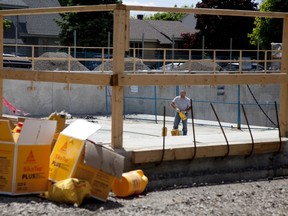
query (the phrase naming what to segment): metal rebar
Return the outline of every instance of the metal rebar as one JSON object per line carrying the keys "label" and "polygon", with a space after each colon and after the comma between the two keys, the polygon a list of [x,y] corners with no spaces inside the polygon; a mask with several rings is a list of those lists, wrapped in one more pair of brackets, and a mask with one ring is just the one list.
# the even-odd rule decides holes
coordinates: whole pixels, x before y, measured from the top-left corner
{"label": "metal rebar", "polygon": [[194,115],[193,106],[193,102],[191,98],[190,100],[191,115],[192,123],[192,131],[193,135],[194,149],[194,153],[191,159],[192,160],[195,158],[196,154],[196,148],[197,150],[196,141],[195,129],[194,120]]}
{"label": "metal rebar", "polygon": [[254,140],[250,126],[247,115],[246,116],[246,112],[243,104],[241,104],[242,110],[247,124],[251,139],[252,143],[252,145],[250,153],[246,156],[244,157],[246,158],[250,157],[253,153],[254,151],[254,147],[255,143],[254,145]]}
{"label": "metal rebar", "polygon": [[277,153],[279,154],[281,152],[282,146],[282,141],[281,134],[280,125],[278,112],[277,103],[275,100],[274,105],[275,103],[275,108],[276,116],[277,124],[279,135],[279,139],[280,143],[279,144],[279,148]]}
{"label": "metal rebar", "polygon": [[161,160],[155,165],[158,166],[163,162],[165,153],[165,149],[166,137],[166,106],[164,106],[163,111],[163,126],[162,130],[163,142],[162,153]]}
{"label": "metal rebar", "polygon": [[221,123],[219,118],[214,107],[212,103],[210,103],[211,106],[216,118],[221,129],[223,135],[225,139],[227,146],[227,151],[225,155],[222,157],[224,158],[228,156],[230,151],[230,148],[229,143],[224,130]]}

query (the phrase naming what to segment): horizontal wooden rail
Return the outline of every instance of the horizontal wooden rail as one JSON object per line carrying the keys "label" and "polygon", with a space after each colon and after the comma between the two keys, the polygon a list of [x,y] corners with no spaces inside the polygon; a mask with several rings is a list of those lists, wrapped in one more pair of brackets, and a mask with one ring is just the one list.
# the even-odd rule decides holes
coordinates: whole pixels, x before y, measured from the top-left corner
{"label": "horizontal wooden rail", "polygon": [[262,74],[189,74],[160,74],[138,75],[140,74],[121,75],[119,78],[119,82],[118,82],[120,86],[130,86],[134,85],[143,86],[150,86],[157,85],[164,86],[187,85],[226,85],[249,84],[274,84],[287,83],[287,75],[282,73],[269,74],[265,74],[261,73]]}
{"label": "horizontal wooden rail", "polygon": [[65,13],[74,12],[72,13],[79,12],[96,12],[109,11],[113,11],[118,6],[114,4],[110,4],[106,5],[94,5],[80,6],[76,6],[56,7],[36,8],[20,9],[0,10],[0,16],[6,16],[25,15],[29,15],[46,14]]}
{"label": "horizontal wooden rail", "polygon": [[259,17],[282,18],[287,17],[287,13],[281,12],[262,12],[258,11],[236,10],[221,9],[199,8],[180,8],[158,7],[146,6],[124,5],[111,4],[107,5],[98,5],[76,6],[59,7],[37,8],[20,9],[0,10],[0,16],[30,15],[45,14],[77,12],[91,12],[112,11],[118,8],[122,8],[127,10],[138,11],[163,12],[188,13],[200,14],[209,15],[221,15],[230,16]]}
{"label": "horizontal wooden rail", "polygon": [[22,69],[16,70],[14,70],[4,69],[0,71],[0,78],[5,79],[17,80],[34,81],[46,82],[65,83],[76,84],[99,85],[109,85],[110,83],[111,75],[107,74],[103,74],[90,72],[89,73],[81,72],[60,72],[42,71],[20,70]]}
{"label": "horizontal wooden rail", "polygon": [[201,8],[179,8],[173,7],[175,8],[165,7],[144,6],[137,6],[127,5],[127,9],[133,11],[140,11],[161,12],[165,12],[186,13],[190,13],[208,15],[234,16],[249,17],[259,17],[280,18],[284,18],[288,16],[288,14],[283,12],[262,12],[258,11],[240,10],[219,9]]}
{"label": "horizontal wooden rail", "polygon": [[[147,74],[128,74],[119,76],[119,78],[113,76],[114,84],[112,85],[127,86],[135,85],[144,86],[159,85],[163,86],[180,85],[219,85],[254,84],[279,84],[287,82],[287,75],[282,73],[274,73],[268,74],[261,73],[257,74]],[[111,83],[112,74],[108,74],[91,72],[88,73],[84,72],[62,72],[40,71],[35,71],[20,69],[18,70],[4,69],[0,71],[0,78],[5,79],[18,80],[61,83],[81,84],[96,85],[110,85]]]}

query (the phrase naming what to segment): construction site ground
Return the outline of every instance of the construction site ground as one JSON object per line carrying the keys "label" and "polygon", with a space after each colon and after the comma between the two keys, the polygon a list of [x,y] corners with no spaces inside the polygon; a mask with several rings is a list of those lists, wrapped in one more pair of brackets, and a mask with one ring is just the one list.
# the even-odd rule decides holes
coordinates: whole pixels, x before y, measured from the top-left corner
{"label": "construction site ground", "polygon": [[34,216],[39,215],[56,216],[68,215],[72,216],[105,215],[125,216],[152,215],[229,215],[247,215],[256,216],[287,215],[288,209],[288,179],[279,179],[277,180],[267,180],[255,182],[241,182],[233,184],[227,184],[184,188],[176,185],[172,188],[165,190],[160,190],[149,191],[143,195],[122,199],[111,195],[106,203],[101,202],[94,199],[90,199],[86,201],[79,207],[63,204],[52,203],[35,196],[24,196],[18,197],[0,196],[0,215],[10,216],[19,215],[25,215]]}
{"label": "construction site ground", "polygon": [[[127,198],[117,198],[111,193],[106,203],[91,199],[87,200],[79,207],[63,204],[53,203],[36,196],[25,196],[13,197],[0,195],[0,215],[84,215],[187,215],[287,215],[288,209],[288,179],[284,176],[277,178],[271,178],[255,179],[252,175],[241,178],[236,176],[236,181],[218,181],[217,184],[205,181],[193,183],[196,178],[189,176],[189,184],[186,184],[181,181],[181,169],[179,169],[180,175],[172,180],[160,178],[151,177],[148,187],[144,194]],[[137,150],[141,151],[146,149],[161,149],[163,140],[162,133],[163,121],[163,116],[157,116],[158,123],[155,122],[155,116],[147,115],[127,115],[124,121],[123,147],[124,151],[129,152]],[[195,120],[195,126],[197,145],[212,145],[220,142],[225,144],[225,140],[216,121]],[[89,138],[98,143],[102,143],[108,146],[111,144],[111,118],[100,116],[83,116],[81,117],[73,117],[66,122],[70,123],[79,118],[84,118],[91,122],[99,123],[102,127],[99,131]],[[187,136],[172,137],[170,133],[173,125],[173,117],[166,117],[166,126],[168,129],[168,134],[166,142],[166,148],[173,148],[189,146],[193,147],[192,127],[190,119],[188,125],[189,131]],[[245,140],[250,143],[251,139],[246,126],[242,125],[242,130],[236,129],[236,124],[222,123],[226,134],[229,140],[233,142],[237,142]],[[252,133],[256,140],[266,139],[279,140],[277,129],[264,127],[252,126]],[[171,161],[167,164],[156,167],[151,165],[150,171],[146,173],[149,179],[155,167],[155,173],[161,170],[166,170],[175,162]],[[200,163],[206,164],[202,161],[189,162],[194,166],[199,166]],[[227,167],[234,163],[234,161],[229,163],[229,157],[223,163],[228,162]],[[175,169],[184,165],[180,163]],[[137,168],[142,168],[140,163]],[[164,184],[169,181],[169,186]],[[157,184],[154,183],[159,180]]]}

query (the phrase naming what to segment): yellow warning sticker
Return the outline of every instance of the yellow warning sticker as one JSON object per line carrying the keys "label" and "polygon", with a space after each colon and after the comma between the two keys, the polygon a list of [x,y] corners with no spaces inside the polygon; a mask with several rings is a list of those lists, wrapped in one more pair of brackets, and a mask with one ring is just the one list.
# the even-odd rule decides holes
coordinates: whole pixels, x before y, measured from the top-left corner
{"label": "yellow warning sticker", "polygon": [[50,162],[49,179],[56,181],[58,181],[66,179],[70,177],[77,162],[79,157],[79,152],[81,152],[83,148],[84,142],[83,140],[80,140],[69,137],[62,134],[60,134],[50,157]]}
{"label": "yellow warning sticker", "polygon": [[49,165],[48,167],[49,161],[49,154],[51,150],[51,145],[44,146],[46,145],[36,146],[26,146],[22,145],[18,147],[18,157],[17,164],[16,183],[15,192],[17,193],[36,192],[43,191],[47,190],[48,185]]}
{"label": "yellow warning sticker", "polygon": [[0,144],[0,191],[5,192],[11,192],[12,190],[12,186],[13,170],[14,154],[15,146],[10,144]]}

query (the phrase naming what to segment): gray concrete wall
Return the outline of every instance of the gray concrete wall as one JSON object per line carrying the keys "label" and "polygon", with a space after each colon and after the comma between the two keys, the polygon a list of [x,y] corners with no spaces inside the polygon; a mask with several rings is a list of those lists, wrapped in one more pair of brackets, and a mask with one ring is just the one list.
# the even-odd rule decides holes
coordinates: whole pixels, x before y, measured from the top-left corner
{"label": "gray concrete wall", "polygon": [[[226,122],[237,123],[238,117],[238,86],[221,86],[219,90],[219,86],[198,86],[190,87],[180,86],[179,89],[185,89],[187,92],[187,96],[193,99],[194,114],[196,119],[216,120],[215,116],[211,109],[210,102],[213,103],[221,121]],[[155,114],[155,91],[154,87],[139,87],[138,93],[132,93],[128,86],[125,90],[126,99],[125,102],[125,113],[136,113]],[[275,100],[279,103],[279,85],[268,85],[264,86],[258,85],[251,85],[250,87],[258,101],[269,117],[276,123],[276,117],[274,105]],[[240,88],[240,100],[245,106],[248,119],[250,124],[262,126],[273,126],[273,125],[260,110],[256,104],[246,85],[242,85]],[[167,115],[172,116],[174,112],[170,105],[171,100],[176,96],[176,87],[157,87],[156,89],[157,107],[156,112],[159,116],[163,114],[163,107],[167,106]],[[241,122],[245,124],[246,122],[241,109]],[[222,95],[217,95],[217,93],[225,93]],[[138,97],[141,99],[133,99]],[[145,98],[151,98],[149,99],[143,99]]]}
{"label": "gray concrete wall", "polygon": [[[64,110],[74,115],[106,115],[111,113],[111,98],[112,90],[109,86],[106,91],[105,87],[94,86],[90,85],[70,85],[71,90],[65,90],[66,84],[35,82],[34,85],[37,88],[33,91],[29,90],[31,83],[30,81],[24,81],[4,80],[4,96],[16,107],[28,113],[33,116],[48,116],[51,112]],[[194,102],[194,109],[195,119],[216,120],[214,115],[210,106],[210,102],[213,103],[221,121],[226,122],[237,123],[238,112],[237,105],[238,86],[197,86],[189,87],[180,85],[179,89],[186,89],[188,97],[192,98]],[[176,95],[176,87],[153,87],[155,86],[143,87],[138,86],[138,92],[132,92],[130,87],[125,87],[125,114],[152,114],[163,115],[163,107],[167,106],[167,116],[173,116],[174,112],[170,106],[170,102]],[[275,123],[276,119],[274,104],[275,99],[279,103],[279,85],[251,85],[250,87],[263,108]],[[273,126],[256,105],[245,84],[240,88],[241,102],[245,105],[250,124],[262,126]],[[4,113],[11,114],[11,112],[4,106]],[[241,114],[242,123],[246,124],[243,114]],[[155,91],[156,93],[156,109],[155,106]],[[106,101],[108,106],[106,107]]]}

